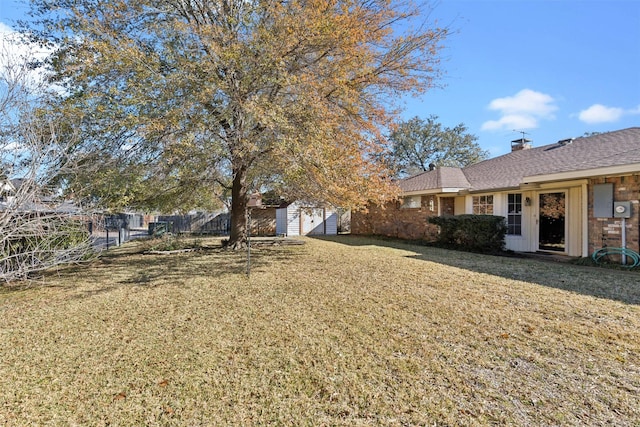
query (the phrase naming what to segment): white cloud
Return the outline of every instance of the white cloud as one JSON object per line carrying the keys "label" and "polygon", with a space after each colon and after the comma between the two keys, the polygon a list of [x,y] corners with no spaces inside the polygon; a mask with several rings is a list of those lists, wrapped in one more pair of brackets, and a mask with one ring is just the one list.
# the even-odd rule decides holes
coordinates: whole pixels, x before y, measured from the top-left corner
{"label": "white cloud", "polygon": [[640,114],[640,105],[638,108],[624,111],[624,109],[615,107],[608,107],[601,104],[595,104],[584,110],[580,111],[578,116],[579,120],[588,124],[605,123],[615,122],[621,119],[624,114]]}
{"label": "white cloud", "polygon": [[489,108],[493,110],[497,110],[503,113],[530,114],[538,116],[547,116],[558,108],[553,104],[554,99],[549,95],[528,89],[523,89],[515,95],[510,97],[498,98],[494,100],[489,104]]}
{"label": "white cloud", "polygon": [[497,98],[491,101],[488,108],[499,112],[501,116],[498,120],[491,120],[483,123],[481,130],[524,129],[529,129],[538,127],[539,121],[545,119],[554,119],[553,114],[557,109],[554,98],[550,95],[528,89],[523,89],[514,95],[501,98]]}
{"label": "white cloud", "polygon": [[[20,73],[19,68],[27,64],[29,61],[45,59],[52,51],[24,41],[21,35],[5,24],[0,22],[0,77],[11,78],[11,76],[16,77],[16,73]],[[43,70],[36,69],[30,71],[21,77],[35,86],[42,82],[44,78]]]}
{"label": "white cloud", "polygon": [[23,57],[27,53],[28,47],[25,43],[21,42],[19,38],[19,34],[10,27],[5,24],[0,22],[0,45],[2,56],[0,59],[2,59],[4,63],[6,57],[14,58],[15,57]]}
{"label": "white cloud", "polygon": [[512,114],[503,116],[498,120],[492,120],[485,122],[482,126],[482,130],[490,130],[513,129],[528,129],[533,128],[537,126],[537,121],[533,118],[529,116],[525,115]]}

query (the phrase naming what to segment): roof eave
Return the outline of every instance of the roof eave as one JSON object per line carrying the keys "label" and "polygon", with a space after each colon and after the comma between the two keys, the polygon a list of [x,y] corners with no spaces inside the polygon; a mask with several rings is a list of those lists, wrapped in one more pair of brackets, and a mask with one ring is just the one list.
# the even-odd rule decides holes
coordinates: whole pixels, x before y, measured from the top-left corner
{"label": "roof eave", "polygon": [[522,184],[529,185],[533,183],[538,183],[554,181],[558,181],[579,179],[590,178],[599,176],[627,174],[632,173],[640,173],[640,163],[634,163],[625,165],[613,166],[572,171],[530,176],[526,176],[522,178]]}
{"label": "roof eave", "polygon": [[448,187],[444,188],[439,188],[429,189],[410,191],[402,191],[403,196],[429,195],[437,194],[450,193],[458,193],[462,190],[465,190],[465,188],[459,187]]}
{"label": "roof eave", "polygon": [[461,195],[477,194],[481,194],[497,192],[520,190],[520,186],[510,186],[508,187],[497,187],[478,189],[463,189],[458,193]]}

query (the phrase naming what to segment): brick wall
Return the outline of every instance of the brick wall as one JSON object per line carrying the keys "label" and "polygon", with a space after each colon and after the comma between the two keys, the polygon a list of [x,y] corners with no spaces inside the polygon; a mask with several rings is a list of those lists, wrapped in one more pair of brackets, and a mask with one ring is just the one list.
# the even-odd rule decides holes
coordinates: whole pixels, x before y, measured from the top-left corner
{"label": "brick wall", "polygon": [[622,218],[594,218],[593,211],[593,184],[613,183],[614,192],[613,201],[630,201],[632,204],[632,217],[626,219],[626,247],[640,253],[640,175],[627,175],[625,176],[599,178],[591,179],[589,183],[589,196],[588,211],[589,219],[589,253],[593,253],[596,250],[606,245],[610,247],[622,247]]}
{"label": "brick wall", "polygon": [[430,205],[431,196],[421,196],[421,208],[401,208],[399,202],[390,203],[382,207],[375,205],[369,206],[368,212],[354,211],[351,215],[351,233],[361,235],[379,235],[404,239],[433,241],[438,232],[438,227],[427,222],[428,216],[437,216],[438,208],[438,198],[433,196],[433,212]]}

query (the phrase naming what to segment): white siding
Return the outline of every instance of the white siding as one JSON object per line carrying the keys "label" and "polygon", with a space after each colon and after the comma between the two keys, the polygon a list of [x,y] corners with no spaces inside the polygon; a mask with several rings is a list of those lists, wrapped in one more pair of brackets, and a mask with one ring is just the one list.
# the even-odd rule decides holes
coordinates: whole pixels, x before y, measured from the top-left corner
{"label": "white siding", "polygon": [[337,235],[338,219],[338,214],[334,210],[330,208],[325,208],[325,231],[326,235]]}
{"label": "white siding", "polygon": [[583,228],[582,224],[583,218],[582,210],[584,205],[582,201],[582,187],[571,187],[567,193],[567,202],[566,217],[565,219],[567,223],[566,232],[566,241],[567,245],[566,250],[568,255],[573,256],[582,256],[583,236]]}
{"label": "white siding", "polygon": [[496,211],[495,215],[500,215],[507,218],[508,212],[508,194],[522,194],[522,224],[521,235],[505,235],[505,249],[518,252],[529,252],[533,251],[532,242],[535,241],[535,234],[531,231],[534,230],[533,224],[536,222],[532,217],[535,211],[532,201],[528,207],[525,199],[535,200],[532,192],[524,192],[514,191],[512,192],[500,194],[495,196],[502,199],[502,207],[500,211]]}
{"label": "white siding", "polygon": [[293,203],[287,207],[287,235],[294,236],[300,236],[300,208],[298,202]]}
{"label": "white siding", "polygon": [[[538,250],[539,234],[539,197],[540,193],[559,192],[564,192],[566,199],[565,222],[565,254],[572,256],[584,256],[586,236],[585,223],[586,202],[583,195],[584,191],[583,186],[566,188],[550,186],[542,190],[522,192],[523,207],[522,226],[522,236],[506,236],[505,241],[506,249],[518,252],[534,252]],[[496,215],[506,216],[506,194],[501,194],[502,204],[500,211],[495,211]],[[528,196],[531,200],[531,205],[527,207],[525,201]]]}
{"label": "white siding", "polygon": [[507,193],[499,194],[501,193],[493,193],[493,215],[497,215],[507,217]]}
{"label": "white siding", "polygon": [[320,234],[337,235],[338,214],[331,208],[323,208],[303,206],[298,202],[294,202],[285,208],[278,208],[276,211],[276,234],[280,235],[293,236]]}
{"label": "white siding", "polygon": [[459,215],[467,213],[466,204],[466,197],[462,196],[463,197],[456,197],[455,200],[454,213],[455,215]]}

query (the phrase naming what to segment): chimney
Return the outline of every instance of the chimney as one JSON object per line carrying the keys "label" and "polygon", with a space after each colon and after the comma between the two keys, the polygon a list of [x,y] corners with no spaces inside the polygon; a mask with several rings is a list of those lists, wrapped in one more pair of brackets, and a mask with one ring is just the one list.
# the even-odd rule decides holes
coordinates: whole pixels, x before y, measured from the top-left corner
{"label": "chimney", "polygon": [[517,151],[528,149],[529,149],[533,146],[529,143],[532,141],[524,138],[523,138],[511,141],[511,150],[512,152]]}

